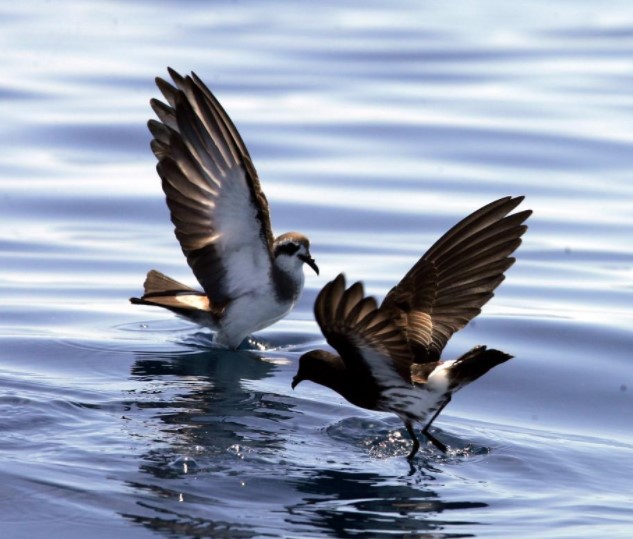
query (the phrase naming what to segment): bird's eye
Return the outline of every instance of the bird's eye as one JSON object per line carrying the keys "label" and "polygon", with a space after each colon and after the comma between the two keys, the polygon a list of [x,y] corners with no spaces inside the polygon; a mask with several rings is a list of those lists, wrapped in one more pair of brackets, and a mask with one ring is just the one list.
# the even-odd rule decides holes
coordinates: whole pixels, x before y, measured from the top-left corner
{"label": "bird's eye", "polygon": [[275,251],[275,256],[283,254],[290,256],[294,255],[298,251],[300,247],[297,243],[288,242],[290,243],[284,243],[278,246]]}

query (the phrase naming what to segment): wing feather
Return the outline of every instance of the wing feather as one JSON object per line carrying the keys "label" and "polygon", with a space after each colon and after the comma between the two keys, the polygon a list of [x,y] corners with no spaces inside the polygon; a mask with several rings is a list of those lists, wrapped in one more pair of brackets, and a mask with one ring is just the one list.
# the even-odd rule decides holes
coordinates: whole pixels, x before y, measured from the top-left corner
{"label": "wing feather", "polygon": [[411,360],[407,343],[402,333],[383,312],[378,309],[375,299],[371,297],[365,297],[362,284],[357,282],[347,289],[344,276],[340,274],[337,278],[326,285],[319,294],[315,302],[315,317],[328,343],[337,350],[348,371],[359,380],[366,379],[369,374],[380,384],[391,385],[411,382],[410,370]]}
{"label": "wing feather", "polygon": [[495,290],[504,279],[504,273],[516,260],[510,256],[518,247],[527,228],[523,223],[533,212],[527,210],[507,215],[519,205],[524,197],[504,197],[481,208],[465,218],[447,232],[424,254],[405,276],[386,296],[380,309],[386,313],[405,334],[416,362],[421,363],[439,360],[441,352],[452,335],[480,313],[482,306],[492,298]]}
{"label": "wing feather", "polygon": [[236,128],[213,94],[195,74],[184,77],[169,68],[173,84],[157,77],[156,83],[165,101],[153,99],[149,102],[158,119],[148,121],[148,127],[153,137],[151,147],[158,160],[157,170],[161,178],[176,236],[196,277],[213,303],[221,305],[240,295],[262,286],[261,279],[267,279],[272,262],[273,237],[269,217],[268,205],[249,154]]}

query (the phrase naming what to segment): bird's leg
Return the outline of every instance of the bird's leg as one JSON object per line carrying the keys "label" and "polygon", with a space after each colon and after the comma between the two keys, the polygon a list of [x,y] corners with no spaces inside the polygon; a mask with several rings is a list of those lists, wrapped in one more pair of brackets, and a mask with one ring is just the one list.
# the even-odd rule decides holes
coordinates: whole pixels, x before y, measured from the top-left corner
{"label": "bird's leg", "polygon": [[412,460],[418,451],[420,446],[419,441],[414,431],[412,423],[409,421],[405,421],[405,425],[408,432],[413,442],[413,446],[410,453],[407,457],[408,460]]}
{"label": "bird's leg", "polygon": [[440,406],[436,411],[430,420],[422,430],[422,432],[435,447],[442,452],[445,453],[447,452],[447,447],[444,443],[440,441],[433,435],[429,431],[429,429],[434,420],[435,420],[444,408],[451,400],[451,395],[449,395]]}

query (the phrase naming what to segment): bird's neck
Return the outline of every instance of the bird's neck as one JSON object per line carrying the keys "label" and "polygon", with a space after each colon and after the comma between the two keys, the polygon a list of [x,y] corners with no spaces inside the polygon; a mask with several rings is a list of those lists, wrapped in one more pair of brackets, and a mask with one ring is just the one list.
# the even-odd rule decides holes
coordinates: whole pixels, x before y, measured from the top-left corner
{"label": "bird's neck", "polygon": [[310,379],[314,382],[324,386],[336,392],[348,400],[347,394],[348,382],[348,372],[341,358],[333,354],[329,354],[322,358],[318,369],[313,370],[312,375]]}
{"label": "bird's neck", "polygon": [[279,261],[283,258],[279,257],[274,260],[271,270],[271,278],[273,283],[273,287],[277,300],[281,303],[295,303],[299,298],[303,289],[304,281],[304,274],[302,265],[289,265]]}

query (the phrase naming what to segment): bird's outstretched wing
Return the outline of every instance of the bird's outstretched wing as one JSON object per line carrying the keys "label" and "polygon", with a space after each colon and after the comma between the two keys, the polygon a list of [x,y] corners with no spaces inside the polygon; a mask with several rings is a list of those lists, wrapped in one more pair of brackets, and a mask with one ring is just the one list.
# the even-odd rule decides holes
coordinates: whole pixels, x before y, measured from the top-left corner
{"label": "bird's outstretched wing", "polygon": [[402,385],[402,380],[411,384],[411,358],[407,343],[400,330],[391,321],[385,313],[377,308],[376,300],[372,297],[365,297],[362,284],[358,282],[347,288],[343,274],[339,274],[337,278],[325,285],[317,297],[314,308],[315,317],[328,343],[337,350],[349,373],[360,382],[370,376],[380,385]]}
{"label": "bird's outstretched wing", "polygon": [[533,213],[529,210],[507,215],[522,202],[523,197],[505,197],[482,207],[461,221],[440,238],[419,260],[396,286],[386,296],[380,308],[383,313],[402,329],[408,341],[416,363],[438,360],[442,351],[450,337],[480,313],[482,307],[493,295],[494,291],[504,279],[504,272],[516,261],[510,255],[517,249],[527,228],[523,223]]}
{"label": "bird's outstretched wing", "polygon": [[160,121],[150,120],[148,125],[153,137],[151,147],[158,160],[157,169],[160,176],[177,238],[193,272],[213,304],[218,308],[233,298],[261,286],[260,279],[267,279],[272,261],[272,249],[273,239],[267,201],[261,189],[257,174],[247,150],[236,128],[215,97],[195,74],[184,77],[169,68],[175,86],[160,78],[155,80],[167,103],[151,99],[151,105]]}

